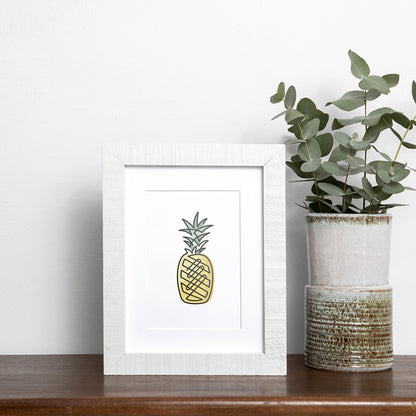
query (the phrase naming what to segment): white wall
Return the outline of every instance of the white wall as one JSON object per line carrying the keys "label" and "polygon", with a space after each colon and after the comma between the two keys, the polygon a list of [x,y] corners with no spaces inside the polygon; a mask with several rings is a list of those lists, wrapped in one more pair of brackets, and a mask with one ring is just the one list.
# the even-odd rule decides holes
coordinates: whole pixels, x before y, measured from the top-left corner
{"label": "white wall", "polygon": [[[102,351],[101,168],[101,144],[110,141],[154,141],[260,143],[281,142],[286,133],[282,123],[269,121],[280,109],[267,101],[280,80],[294,83],[302,95],[313,97],[321,105],[355,87],[355,80],[349,74],[348,48],[365,56],[376,73],[398,72],[402,75],[401,82],[391,95],[390,106],[405,110],[412,116],[416,113],[410,94],[410,82],[416,75],[416,67],[413,50],[415,4],[413,0],[380,1],[346,0],[299,0],[295,2],[268,0],[162,0],[77,0],[0,0],[0,353],[94,353]],[[414,270],[416,195],[408,193],[398,199],[411,203],[410,207],[395,210],[391,279],[394,290],[394,346],[396,354],[416,354],[415,302],[416,278]],[[303,211],[293,204],[303,198],[304,187],[299,184],[288,184],[288,352],[302,353],[303,333],[303,287],[307,279]],[[416,153],[404,153],[409,163],[416,167]],[[391,138],[383,142],[393,150],[398,143]],[[407,183],[416,185],[416,174]]]}

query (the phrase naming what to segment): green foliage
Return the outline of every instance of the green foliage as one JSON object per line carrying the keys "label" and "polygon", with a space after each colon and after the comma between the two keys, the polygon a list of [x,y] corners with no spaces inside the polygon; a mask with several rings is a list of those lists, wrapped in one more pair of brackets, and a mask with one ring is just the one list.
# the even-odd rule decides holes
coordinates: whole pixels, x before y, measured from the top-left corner
{"label": "green foliage", "polygon": [[197,212],[193,219],[192,223],[182,218],[182,220],[187,228],[178,230],[187,234],[183,238],[185,243],[187,247],[185,249],[186,253],[200,254],[205,250],[205,246],[208,242],[208,240],[204,238],[211,233],[206,231],[213,225],[207,225],[205,224],[207,220],[206,218],[200,221],[199,220],[199,212]]}
{"label": "green foliage", "polygon": [[366,98],[365,97],[365,91],[351,91],[346,93],[339,99],[332,102],[327,102],[327,106],[332,104],[344,111],[351,111],[356,109],[365,105]]}
{"label": "green foliage", "polygon": [[381,77],[375,75],[371,75],[367,77],[366,77],[360,81],[359,86],[362,90],[369,90],[373,89],[383,94],[388,94],[390,91],[389,87],[385,79]]}
{"label": "green foliage", "polygon": [[364,79],[369,76],[370,72],[370,69],[368,65],[363,58],[362,58],[354,52],[350,50],[349,49],[348,54],[348,55],[351,61],[351,71],[354,76],[359,79]]}
{"label": "green foliage", "polygon": [[[364,59],[351,50],[347,53],[351,63],[351,72],[359,81],[357,90],[347,92],[338,99],[326,103],[347,112],[359,109],[360,113],[346,118],[333,118],[330,132],[323,132],[329,122],[329,115],[316,107],[315,103],[309,98],[302,98],[296,103],[297,96],[295,87],[291,86],[286,90],[283,81],[278,85],[277,92],[269,99],[273,103],[283,102],[284,110],[272,119],[284,116],[289,130],[295,137],[284,142],[289,146],[296,145],[296,151],[286,163],[302,181],[312,182],[311,194],[307,195],[303,204],[296,204],[313,212],[332,213],[383,213],[399,204],[385,203],[391,196],[411,189],[401,183],[413,170],[397,160],[401,147],[416,149],[416,144],[405,140],[408,134],[416,123],[416,116],[411,119],[401,112],[388,107],[374,108],[368,113],[369,104],[382,95],[387,95],[399,82],[399,74],[389,74],[381,76],[371,74],[370,68]],[[399,140],[397,152],[391,156],[380,150],[374,144],[385,131]],[[416,104],[416,82],[412,81],[411,93]],[[342,131],[345,127],[357,129],[353,134]],[[188,229],[192,224],[185,222]],[[369,161],[369,156],[374,156],[373,160]]]}

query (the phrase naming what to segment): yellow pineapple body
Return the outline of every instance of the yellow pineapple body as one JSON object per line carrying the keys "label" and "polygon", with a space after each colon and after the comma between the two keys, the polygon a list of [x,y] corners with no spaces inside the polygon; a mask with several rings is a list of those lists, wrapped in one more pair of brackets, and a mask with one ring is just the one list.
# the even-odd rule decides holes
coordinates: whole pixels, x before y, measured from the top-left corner
{"label": "yellow pineapple body", "polygon": [[205,254],[197,254],[187,253],[182,256],[179,262],[177,272],[177,283],[180,296],[183,302],[190,304],[201,304],[209,302],[212,296],[214,283],[214,272],[211,260]]}

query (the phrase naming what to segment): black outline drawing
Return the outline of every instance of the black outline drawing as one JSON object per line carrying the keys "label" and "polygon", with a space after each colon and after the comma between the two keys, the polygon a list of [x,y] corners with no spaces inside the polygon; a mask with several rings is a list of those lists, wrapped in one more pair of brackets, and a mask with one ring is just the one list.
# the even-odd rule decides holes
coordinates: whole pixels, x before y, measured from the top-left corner
{"label": "black outline drawing", "polygon": [[211,233],[206,231],[214,225],[206,225],[207,217],[199,222],[199,212],[197,212],[192,223],[182,219],[187,228],[179,230],[185,232],[184,241],[187,247],[185,249],[186,252],[179,261],[177,269],[177,284],[180,297],[182,301],[188,304],[203,304],[209,302],[213,294],[214,278],[214,272],[212,263],[208,256],[201,253],[205,250],[208,240],[204,238]]}

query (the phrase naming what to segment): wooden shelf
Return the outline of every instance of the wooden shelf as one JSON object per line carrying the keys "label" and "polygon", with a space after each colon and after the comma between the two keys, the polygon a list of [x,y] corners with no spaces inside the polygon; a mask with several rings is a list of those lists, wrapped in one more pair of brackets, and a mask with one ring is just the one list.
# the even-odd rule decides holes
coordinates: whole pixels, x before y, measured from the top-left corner
{"label": "wooden shelf", "polygon": [[385,372],[360,374],[332,373],[305,368],[302,355],[292,355],[288,356],[288,377],[233,376],[102,376],[102,355],[46,355],[41,356],[0,356],[0,415],[139,415],[143,416],[170,415],[186,416],[191,415],[239,415],[347,415],[363,414],[368,415],[416,415],[416,356],[396,356],[393,369]]}

